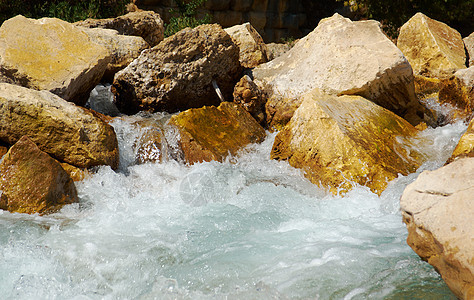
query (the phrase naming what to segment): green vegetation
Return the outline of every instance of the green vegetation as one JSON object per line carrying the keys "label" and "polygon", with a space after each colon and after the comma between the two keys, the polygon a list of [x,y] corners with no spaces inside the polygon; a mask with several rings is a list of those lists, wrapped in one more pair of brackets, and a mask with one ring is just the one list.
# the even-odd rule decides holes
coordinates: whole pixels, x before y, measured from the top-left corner
{"label": "green vegetation", "polygon": [[38,0],[27,0],[23,1],[15,0],[0,0],[0,25],[4,21],[19,14],[23,15],[30,18],[53,17],[59,18],[69,22],[73,22],[90,18],[105,18],[118,16],[126,13],[126,6],[131,0],[48,0],[44,1]]}
{"label": "green vegetation", "polygon": [[404,24],[410,18],[419,11],[431,18],[446,23],[461,32],[463,36],[470,34],[474,29],[474,0],[393,0],[389,1],[371,0],[335,0],[338,1],[344,1],[345,5],[350,7],[351,11],[360,16],[381,21],[387,33],[393,37],[398,36],[398,28]]}
{"label": "green vegetation", "polygon": [[175,0],[178,10],[171,10],[169,11],[176,16],[171,17],[168,24],[165,24],[165,37],[170,36],[183,29],[187,27],[193,28],[202,24],[210,23],[211,17],[207,14],[201,18],[197,18],[197,14],[196,9],[208,0],[193,0],[189,1],[183,0]]}

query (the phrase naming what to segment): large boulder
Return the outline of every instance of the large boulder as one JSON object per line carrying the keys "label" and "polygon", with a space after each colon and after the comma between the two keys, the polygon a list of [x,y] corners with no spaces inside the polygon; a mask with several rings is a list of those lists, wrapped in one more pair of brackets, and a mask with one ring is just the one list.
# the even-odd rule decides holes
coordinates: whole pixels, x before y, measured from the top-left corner
{"label": "large boulder", "polygon": [[229,35],[217,24],[209,24],[199,26],[193,29],[187,28],[167,38],[157,46],[143,51],[141,55],[127,67],[116,74],[112,88],[115,95],[115,102],[121,111],[127,113],[135,113],[140,110],[173,112],[210,105],[218,105],[220,100],[213,85],[217,85],[226,99],[231,101],[233,88],[241,73],[241,67],[239,61],[239,49],[234,43]]}
{"label": "large boulder", "polygon": [[455,160],[460,158],[469,157],[474,157],[474,119],[472,119],[466,131],[462,136],[453,152],[453,153],[449,159],[448,159],[447,163],[450,163]]}
{"label": "large boulder", "polygon": [[345,96],[327,95],[315,90],[305,95],[302,103],[293,116],[290,122],[277,134],[271,153],[271,159],[286,160],[294,167],[303,169],[307,178],[312,182],[328,189],[335,194],[346,192],[358,184],[369,187],[373,192],[380,194],[386,187],[389,181],[396,178],[400,174],[407,174],[415,171],[421,165],[423,158],[415,151],[410,146],[409,138],[417,134],[418,130],[402,118],[364,98],[357,96]]}
{"label": "large boulder", "polygon": [[237,152],[248,144],[253,143],[262,142],[266,135],[265,131],[252,117],[252,116],[239,105],[229,102],[224,102],[217,107],[213,106],[207,106],[197,109],[190,109],[172,117],[169,124],[177,127],[180,135],[180,143],[184,156],[185,161],[190,164],[206,161],[223,161],[229,154],[234,156]]}
{"label": "large boulder", "polygon": [[474,65],[474,32],[467,37],[463,39],[469,58],[469,67],[473,67]]}
{"label": "large boulder", "polygon": [[162,19],[158,13],[151,11],[144,11],[140,10],[140,11],[131,12],[125,15],[114,18],[102,19],[89,19],[77,22],[74,25],[91,28],[96,28],[113,29],[118,31],[122,35],[138,36],[141,37],[152,47],[156,45],[164,39],[164,27]]}
{"label": "large boulder", "polygon": [[111,58],[110,52],[104,47],[90,40],[88,35],[81,29],[67,22],[58,19],[46,18],[35,20],[19,15],[4,22],[0,28],[0,77],[8,78],[7,82],[39,90],[47,90],[66,100],[82,105],[87,101],[90,92],[99,82],[102,77]]}
{"label": "large boulder", "polygon": [[224,29],[232,38],[235,44],[237,44],[240,50],[240,62],[243,67],[248,68],[252,68],[257,66],[268,61],[267,47],[262,38],[252,25],[249,23],[245,23],[243,24]]}
{"label": "large boulder", "polygon": [[143,38],[135,36],[119,35],[116,30],[97,28],[84,28],[83,30],[86,32],[92,41],[107,48],[111,54],[111,60],[107,66],[103,77],[103,81],[112,82],[115,74],[120,70],[124,68],[140,55],[141,52],[149,47],[148,43]]}
{"label": "large boulder", "polygon": [[58,210],[66,204],[74,203],[78,201],[77,192],[73,181],[57,161],[52,158],[47,154],[39,149],[28,137],[24,136],[15,144],[10,149],[0,164],[0,209],[21,213],[37,213],[42,214],[54,212]]}
{"label": "large boulder", "polygon": [[[329,94],[336,94],[359,95],[402,116],[412,115],[410,122],[416,125],[423,116],[424,110],[415,98],[412,71],[410,65],[402,53],[383,33],[378,22],[372,20],[354,22],[335,13],[335,16],[321,20],[318,26],[309,34],[297,42],[289,51],[277,58],[265,64],[259,66],[253,70],[254,81],[270,94],[268,117],[271,125],[273,118],[282,119],[280,126],[286,121],[278,115],[285,114],[291,117],[292,112],[288,113],[288,107],[298,107],[301,95],[315,88]],[[288,104],[294,101],[295,105]]]}
{"label": "large boulder", "polygon": [[474,224],[473,220],[474,210],[474,158],[465,158],[456,161],[435,171],[425,171],[411,184],[404,191],[400,201],[400,205],[404,221],[408,229],[407,243],[421,258],[433,266],[441,275],[448,286],[459,299],[474,299]]}
{"label": "large boulder", "polygon": [[4,83],[0,83],[0,140],[12,145],[17,142],[22,136],[27,135],[42,150],[59,160],[81,168],[86,168],[98,165],[109,165],[113,168],[118,167],[118,144],[114,130],[110,125],[106,123],[94,112],[70,103],[47,91],[38,91]]}
{"label": "large boulder", "polygon": [[399,36],[397,41],[397,45],[401,50],[411,64],[415,74],[430,77],[437,77],[442,78],[449,77],[457,70],[465,67],[466,58],[463,40],[459,32],[445,24],[432,19],[421,13],[417,13],[406,23],[401,27]]}

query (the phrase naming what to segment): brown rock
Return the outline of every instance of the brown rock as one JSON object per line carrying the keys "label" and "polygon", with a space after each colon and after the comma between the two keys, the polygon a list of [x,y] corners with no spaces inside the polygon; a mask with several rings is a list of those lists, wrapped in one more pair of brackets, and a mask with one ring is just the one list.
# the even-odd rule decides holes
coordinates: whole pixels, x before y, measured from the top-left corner
{"label": "brown rock", "polygon": [[8,152],[8,148],[5,146],[0,145],[0,159]]}
{"label": "brown rock", "polygon": [[257,122],[263,126],[265,126],[265,106],[266,100],[265,95],[258,87],[250,78],[249,76],[245,75],[236,85],[234,88],[233,98],[235,103],[239,104],[257,120]]}
{"label": "brown rock", "polygon": [[239,47],[240,51],[239,59],[241,64],[244,68],[252,68],[257,66],[268,61],[267,47],[262,38],[252,25],[249,23],[245,23],[241,25],[236,25],[225,30],[232,38],[235,44]]}
{"label": "brown rock", "polygon": [[448,286],[459,299],[474,299],[474,224],[471,219],[474,214],[474,203],[473,199],[474,187],[474,158],[464,158],[456,161],[435,171],[426,171],[419,175],[415,182],[407,186],[401,198],[400,203],[403,219],[408,229],[407,243],[421,258],[433,266],[440,274]]}
{"label": "brown rock", "polygon": [[148,127],[139,138],[136,144],[136,156],[136,163],[141,164],[149,162],[155,163],[156,162],[161,162],[163,159],[163,148],[162,141],[164,137],[162,132],[160,128],[154,127]]}
{"label": "brown rock", "polygon": [[456,147],[453,152],[452,156],[448,159],[447,164],[452,162],[460,158],[469,157],[474,157],[474,119],[472,119],[466,131],[462,136]]}
{"label": "brown rock", "polygon": [[206,105],[218,105],[220,101],[213,86],[213,80],[220,88],[226,100],[230,100],[234,86],[240,75],[239,50],[227,33],[217,24],[207,24],[191,29],[187,28],[167,38],[163,42],[151,49],[143,51],[141,55],[126,68],[116,74],[112,88],[117,106],[122,112],[135,113],[141,110],[174,112],[191,108],[197,108]]}
{"label": "brown rock", "polygon": [[449,77],[457,70],[465,67],[466,58],[463,41],[461,35],[454,29],[441,22],[429,18],[421,13],[417,13],[406,23],[400,29],[400,33],[397,41],[397,45],[411,64],[413,71],[416,75],[421,75],[429,77],[435,77],[444,78]]}
{"label": "brown rock", "polygon": [[26,213],[32,214],[35,213],[43,214],[55,212],[67,204],[73,203],[78,201],[77,192],[73,182],[69,176],[63,169],[60,164],[38,148],[28,137],[24,136],[14,145],[10,149],[0,164],[0,209],[7,210],[11,212]]}
{"label": "brown rock", "polygon": [[61,167],[63,168],[65,172],[69,175],[74,182],[81,181],[85,179],[89,178],[93,175],[87,169],[75,167],[75,166],[62,162],[60,162]]}
{"label": "brown rock", "polygon": [[[270,101],[276,111],[274,115],[280,116],[285,114],[285,108],[289,106],[297,106],[298,102],[302,95],[316,88],[328,94],[336,94],[359,95],[402,116],[410,115],[414,119],[409,121],[416,126],[424,117],[425,110],[415,98],[412,70],[408,62],[401,52],[383,33],[378,22],[372,20],[354,22],[337,14],[333,16],[322,20],[313,32],[298,41],[288,52],[269,62],[256,67],[253,71],[254,82],[269,94]],[[274,122],[271,117],[267,115],[267,121],[272,127]],[[272,96],[280,99],[271,100]],[[296,102],[291,104],[286,103],[289,101]]]}
{"label": "brown rock", "polygon": [[302,104],[295,112],[290,122],[277,134],[271,153],[272,159],[286,160],[294,167],[303,169],[307,178],[312,182],[323,187],[328,187],[332,193],[344,193],[358,184],[369,187],[373,192],[379,194],[386,188],[388,181],[394,179],[400,174],[407,174],[415,171],[422,164],[422,158],[411,148],[408,138],[414,136],[418,131],[406,121],[389,111],[359,96],[339,96],[323,94],[316,90],[304,95]]}
{"label": "brown rock", "polygon": [[151,11],[143,11],[141,10],[128,13],[128,14],[114,18],[104,19],[89,19],[75,23],[74,25],[91,28],[96,28],[113,29],[118,31],[120,35],[124,35],[137,36],[141,37],[152,47],[156,45],[164,39],[164,27],[162,19],[158,13]]}
{"label": "brown rock", "polygon": [[14,82],[19,85],[39,90],[47,90],[67,100],[82,105],[87,101],[90,92],[99,82],[103,75],[107,65],[110,61],[110,54],[107,49],[89,40],[88,35],[78,27],[58,19],[45,18],[37,20],[31,19],[19,15],[4,22],[0,28],[0,72],[2,76],[10,78],[9,82]]}
{"label": "brown rock", "polygon": [[235,155],[241,149],[250,143],[255,143],[262,142],[265,137],[265,130],[253,119],[251,115],[240,106],[230,102],[223,102],[219,107],[209,106],[197,109],[190,109],[172,117],[169,123],[177,127],[180,135],[180,142],[185,161],[190,164],[198,162],[217,160],[222,162],[228,154]]}
{"label": "brown rock", "polygon": [[27,135],[37,144],[40,149],[46,152],[58,160],[83,168],[99,165],[109,165],[113,168],[118,167],[118,144],[114,130],[111,126],[100,119],[99,114],[68,102],[47,91],[38,91],[4,83],[0,83],[0,140],[10,144],[16,143],[22,136]]}

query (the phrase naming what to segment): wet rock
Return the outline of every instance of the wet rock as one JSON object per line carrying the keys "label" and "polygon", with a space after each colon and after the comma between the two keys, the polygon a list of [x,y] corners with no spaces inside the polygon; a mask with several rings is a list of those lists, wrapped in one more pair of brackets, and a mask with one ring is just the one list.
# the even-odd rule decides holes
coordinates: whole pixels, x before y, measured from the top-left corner
{"label": "wet rock", "polygon": [[9,78],[8,82],[13,82],[19,85],[38,90],[47,90],[66,100],[82,105],[87,101],[90,92],[99,82],[102,77],[111,58],[111,54],[106,48],[91,41],[86,33],[78,27],[59,19],[45,18],[37,20],[31,19],[19,15],[4,22],[0,28],[0,76]]}
{"label": "wet rock", "polygon": [[103,121],[97,113],[70,103],[47,91],[38,91],[4,83],[0,83],[0,140],[10,144],[16,143],[22,136],[27,135],[42,150],[59,160],[81,168],[86,168],[98,165],[108,165],[115,169],[118,165],[118,144],[114,130],[110,125]]}
{"label": "wet rock", "polygon": [[462,38],[459,32],[445,24],[432,19],[421,13],[417,13],[406,23],[401,27],[398,39],[397,44],[412,66],[414,74],[423,76],[444,78],[449,77],[457,70],[465,67],[466,58],[464,46]]}
{"label": "wet rock", "polygon": [[468,66],[473,68],[474,64],[474,32],[467,37],[463,39],[469,58],[469,62]]}
{"label": "wet rock", "polygon": [[213,81],[218,85],[225,99],[231,100],[233,88],[241,74],[241,69],[239,61],[239,49],[234,43],[228,34],[217,24],[207,24],[191,29],[187,28],[167,38],[163,42],[151,49],[143,51],[141,55],[127,67],[116,74],[112,89],[115,95],[115,102],[120,111],[127,113],[135,113],[142,110],[154,112],[159,111],[174,112],[191,108],[197,108],[206,105],[218,105],[220,101],[213,85]]}
{"label": "wet rock", "polygon": [[62,162],[60,162],[61,167],[63,168],[65,172],[69,175],[74,182],[82,181],[83,180],[91,177],[93,175],[92,174],[88,169],[75,167],[75,166]]}
{"label": "wet rock", "polygon": [[128,14],[114,18],[102,19],[88,19],[74,23],[75,25],[83,27],[94,28],[114,29],[121,35],[140,36],[152,47],[156,45],[164,39],[164,27],[162,19],[158,13],[151,11],[145,11],[141,10],[128,13]]}
{"label": "wet rock", "polygon": [[155,126],[147,126],[142,129],[142,132],[135,144],[135,159],[137,164],[142,164],[150,162],[153,163],[160,162],[164,159],[163,151],[164,142],[165,144],[162,128]]}
{"label": "wet rock", "polygon": [[243,24],[224,29],[231,37],[236,45],[239,47],[240,51],[239,59],[241,64],[244,68],[252,68],[257,66],[268,61],[267,47],[262,38],[252,25],[249,23],[245,23]]}
{"label": "wet rock", "polygon": [[474,119],[472,119],[466,131],[462,136],[453,152],[452,156],[448,159],[447,163],[450,163],[460,158],[469,157],[474,157]]}
{"label": "wet rock", "polygon": [[101,81],[112,82],[115,74],[120,70],[124,68],[140,55],[142,50],[149,48],[148,43],[144,41],[142,37],[133,36],[119,35],[116,30],[96,28],[89,29],[89,28],[82,29],[85,31],[92,41],[108,49],[111,54],[111,59]]}
{"label": "wet rock", "polygon": [[307,178],[312,182],[323,187],[328,187],[332,193],[344,193],[358,184],[369,187],[373,192],[379,194],[386,188],[388,181],[394,179],[400,174],[406,175],[417,170],[424,159],[410,146],[409,138],[415,135],[418,131],[406,121],[393,113],[359,96],[342,96],[328,95],[315,90],[305,95],[302,103],[284,129],[280,131],[276,137],[271,153],[272,159],[286,160],[294,167],[303,169]]}
{"label": "wet rock", "polygon": [[28,137],[24,136],[16,143],[12,146],[0,164],[0,209],[7,210],[11,212],[26,213],[32,214],[35,213],[43,214],[55,212],[67,204],[78,202],[77,192],[72,180],[59,163],[37,147]]}
{"label": "wet rock", "polygon": [[115,117],[119,115],[120,113],[118,109],[113,102],[114,97],[111,91],[111,85],[107,84],[103,85],[102,84],[96,86],[91,92],[90,96],[85,106],[86,107],[91,109],[97,112],[108,116]]}
{"label": "wet rock", "polygon": [[[317,88],[328,94],[336,94],[359,95],[402,116],[412,115],[411,124],[418,124],[424,116],[425,109],[415,99],[412,70],[408,62],[401,52],[383,33],[378,22],[370,20],[354,22],[337,14],[333,16],[322,20],[315,30],[297,42],[292,49],[277,58],[265,64],[259,66],[253,70],[254,81],[269,94],[269,101],[266,106],[271,105],[275,116],[285,115],[287,106],[297,106],[300,97],[305,93]],[[267,116],[270,127],[274,124],[270,111]]]}
{"label": "wet rock", "polygon": [[266,135],[265,130],[253,119],[251,115],[240,106],[234,103],[228,102],[223,102],[219,107],[207,106],[197,109],[190,109],[172,117],[169,124],[178,127],[180,138],[180,143],[184,156],[185,161],[190,164],[206,161],[223,161],[229,154],[234,156],[237,152],[248,144],[262,142]]}
{"label": "wet rock", "polygon": [[474,224],[471,219],[474,214],[474,204],[472,196],[474,192],[474,158],[463,158],[434,171],[425,171],[411,184],[404,191],[400,201],[400,205],[404,221],[408,229],[407,243],[421,258],[433,266],[440,274],[448,286],[459,299],[474,299],[474,243],[472,238],[474,234]]}
{"label": "wet rock", "polygon": [[265,95],[251,79],[248,75],[244,75],[234,88],[233,98],[235,103],[239,104],[248,112],[255,118],[260,125],[264,126],[266,125],[265,118],[265,106],[266,100]]}

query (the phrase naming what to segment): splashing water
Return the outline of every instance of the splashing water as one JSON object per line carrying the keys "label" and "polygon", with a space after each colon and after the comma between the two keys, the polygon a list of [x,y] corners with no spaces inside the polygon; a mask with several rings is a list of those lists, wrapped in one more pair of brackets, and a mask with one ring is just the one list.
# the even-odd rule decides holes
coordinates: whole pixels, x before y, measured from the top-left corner
{"label": "splashing water", "polygon": [[225,163],[212,162],[187,166],[170,159],[160,163],[134,164],[133,144],[139,135],[131,120],[123,119],[113,123],[118,134],[121,154],[121,165],[118,173],[104,166],[91,178],[77,183],[81,203],[64,207],[61,212],[47,216],[15,214],[0,211],[0,298],[5,299],[455,299],[433,268],[420,260],[405,242],[407,233],[399,212],[399,198],[405,186],[414,180],[421,170],[438,168],[448,158],[466,126],[457,124],[424,131],[413,143],[430,159],[417,173],[395,179],[380,197],[364,187],[357,187],[343,197],[330,195],[304,178],[299,170],[290,167],[287,163],[269,160],[269,154],[275,135],[271,133],[261,145],[249,145],[238,157],[229,158]]}

